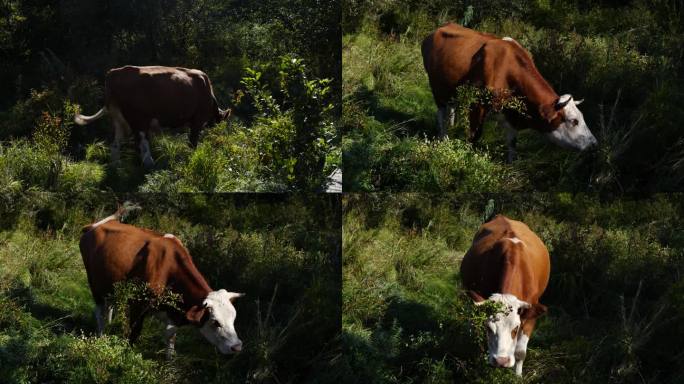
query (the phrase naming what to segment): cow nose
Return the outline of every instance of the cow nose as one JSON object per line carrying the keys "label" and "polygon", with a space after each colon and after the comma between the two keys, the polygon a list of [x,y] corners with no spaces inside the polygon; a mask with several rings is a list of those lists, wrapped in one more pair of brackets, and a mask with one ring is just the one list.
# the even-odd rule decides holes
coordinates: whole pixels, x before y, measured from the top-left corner
{"label": "cow nose", "polygon": [[241,351],[242,347],[242,343],[241,342],[232,346],[231,347],[231,351],[236,353]]}
{"label": "cow nose", "polygon": [[495,359],[498,366],[503,367],[507,367],[510,361],[510,357],[496,357]]}

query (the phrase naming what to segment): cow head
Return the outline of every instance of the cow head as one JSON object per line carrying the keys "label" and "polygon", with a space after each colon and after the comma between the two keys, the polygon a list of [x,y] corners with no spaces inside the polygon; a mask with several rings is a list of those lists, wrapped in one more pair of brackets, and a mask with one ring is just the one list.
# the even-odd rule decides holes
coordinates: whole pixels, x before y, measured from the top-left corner
{"label": "cow head", "polygon": [[230,354],[240,352],[242,347],[242,342],[238,337],[234,326],[234,322],[236,318],[236,310],[232,302],[245,294],[230,292],[222,289],[209,293],[203,303],[203,307],[188,312],[188,317],[191,322],[201,324],[200,333],[223,353]]}
{"label": "cow head", "polygon": [[524,343],[526,343],[526,336],[522,334],[521,328],[525,320],[536,318],[546,311],[546,307],[540,304],[532,305],[526,302],[519,300],[515,295],[494,293],[486,300],[476,295],[471,294],[475,301],[475,305],[479,305],[483,304],[487,301],[492,301],[500,303],[501,310],[486,320],[485,327],[487,333],[488,347],[488,363],[493,366],[510,368],[514,366],[516,361],[516,345],[520,339],[525,338]]}
{"label": "cow head", "polygon": [[556,128],[546,134],[550,141],[562,147],[578,150],[582,151],[596,145],[597,141],[585,123],[582,112],[576,107],[584,100],[575,101],[570,94],[564,94],[551,106],[546,106],[542,112],[542,116],[546,118]]}

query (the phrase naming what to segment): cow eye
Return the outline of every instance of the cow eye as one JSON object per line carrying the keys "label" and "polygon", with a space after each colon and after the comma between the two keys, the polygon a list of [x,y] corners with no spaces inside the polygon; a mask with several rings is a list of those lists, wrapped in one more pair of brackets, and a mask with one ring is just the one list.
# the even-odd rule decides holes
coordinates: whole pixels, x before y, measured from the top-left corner
{"label": "cow eye", "polygon": [[572,119],[571,121],[574,126],[577,126],[579,122],[577,119]]}

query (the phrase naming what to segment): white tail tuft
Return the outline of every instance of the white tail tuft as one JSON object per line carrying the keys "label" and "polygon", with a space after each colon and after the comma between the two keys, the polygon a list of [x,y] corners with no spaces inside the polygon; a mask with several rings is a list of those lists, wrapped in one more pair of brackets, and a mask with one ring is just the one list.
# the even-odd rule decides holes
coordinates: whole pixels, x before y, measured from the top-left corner
{"label": "white tail tuft", "polygon": [[80,115],[82,114],[75,115],[74,120],[75,124],[83,126],[89,124],[94,121],[99,119],[106,114],[107,110],[106,107],[102,107],[95,115],[90,116]]}
{"label": "white tail tuft", "polygon": [[83,234],[98,227],[110,221],[116,220],[120,220],[122,216],[131,211],[140,209],[142,208],[138,205],[129,201],[125,201],[118,209],[115,213],[95,223],[89,225],[83,228]]}

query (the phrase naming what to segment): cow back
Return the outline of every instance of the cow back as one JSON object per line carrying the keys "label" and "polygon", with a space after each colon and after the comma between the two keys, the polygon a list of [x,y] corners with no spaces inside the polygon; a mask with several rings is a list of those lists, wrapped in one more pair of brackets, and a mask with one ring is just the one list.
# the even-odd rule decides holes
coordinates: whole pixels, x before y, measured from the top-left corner
{"label": "cow back", "polygon": [[548,284],[550,269],[550,262],[548,250],[539,237],[522,222],[511,220],[503,216],[498,216],[483,225],[475,236],[471,247],[465,255],[461,265],[461,274],[464,286],[467,290],[471,290],[486,298],[495,293],[508,293],[516,295],[519,299],[532,303],[536,303]]}
{"label": "cow back", "polygon": [[106,84],[107,106],[119,109],[128,123],[134,128],[142,129],[148,127],[152,119],[156,119],[161,126],[168,127],[179,127],[187,124],[212,122],[217,119],[218,108],[208,76],[199,70],[176,67],[169,67],[151,66],[145,67],[127,66],[120,68],[112,69],[107,73]]}

